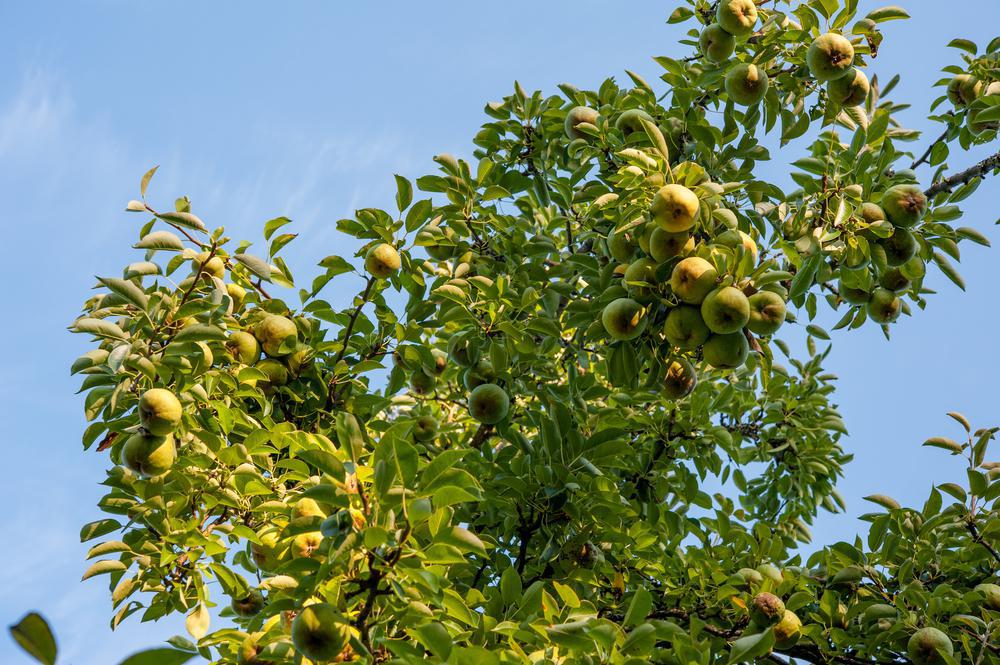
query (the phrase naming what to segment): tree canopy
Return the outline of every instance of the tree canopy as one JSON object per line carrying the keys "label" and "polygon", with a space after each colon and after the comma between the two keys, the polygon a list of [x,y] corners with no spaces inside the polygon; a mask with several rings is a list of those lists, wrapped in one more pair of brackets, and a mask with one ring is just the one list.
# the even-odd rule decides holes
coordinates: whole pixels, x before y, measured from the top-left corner
{"label": "tree canopy", "polygon": [[[831,335],[813,321],[823,309],[841,312],[837,335],[867,325],[884,329],[927,306],[926,271],[939,271],[962,287],[955,264],[962,241],[989,244],[978,230],[960,226],[961,206],[1000,165],[1000,153],[976,165],[948,163],[973,145],[994,141],[1000,124],[1000,37],[984,48],[959,38],[929,116],[942,132],[929,145],[896,118],[906,104],[891,97],[899,78],[867,75],[884,43],[883,22],[908,18],[898,6],[856,15],[856,0],[690,0],[668,18],[690,27],[683,58],[657,57],[664,73],[654,85],[629,71],[627,85],[610,77],[595,91],[562,85],[557,95],[521,89],[489,105],[469,160],[439,154],[437,172],[411,180],[398,175],[395,206],[362,209],[336,226],[365,245],[357,257],[327,256],[313,280],[297,284],[280,251],[296,238],[286,217],[266,222],[263,247],[233,240],[198,217],[190,199],[157,204],[151,169],[127,208],[140,219],[134,259],[119,276],[103,278],[71,328],[96,344],[71,367],[84,378],[87,451],[109,459],[100,519],[82,527],[81,539],[93,543],[85,576],[110,585],[112,625],[185,613],[188,633],[127,663],[303,663],[342,662],[721,664],[767,660],[859,665],[999,662],[999,488],[987,450],[998,429],[977,429],[955,412],[957,440],[935,436],[926,443],[968,459],[968,476],[936,486],[922,508],[902,507],[889,496],[873,495],[867,538],[825,546],[811,543],[810,526],[819,511],[844,509],[836,484],[850,458],[826,360]],[[44,663],[57,657],[43,620],[30,614],[13,635]],[[772,158],[764,137],[779,142],[794,184],[791,190],[759,178],[757,165]],[[346,310],[325,299],[354,273],[365,280]],[[791,325],[808,333],[808,357],[795,358],[780,336]],[[934,174],[921,185],[914,170],[926,164]]]}

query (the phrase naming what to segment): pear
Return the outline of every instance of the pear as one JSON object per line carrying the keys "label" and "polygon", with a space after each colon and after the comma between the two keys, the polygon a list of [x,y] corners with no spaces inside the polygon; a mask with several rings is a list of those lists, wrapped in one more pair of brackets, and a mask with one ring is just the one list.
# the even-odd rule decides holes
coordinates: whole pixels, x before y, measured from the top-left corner
{"label": "pear", "polygon": [[860,105],[867,99],[870,89],[870,84],[866,75],[859,69],[851,67],[845,75],[828,82],[827,89],[829,99],[838,106],[848,107]]}
{"label": "pear", "polygon": [[638,300],[650,299],[655,294],[657,282],[656,277],[657,262],[647,258],[642,258],[630,263],[624,275],[625,286],[631,296]]}
{"label": "pear", "polygon": [[693,227],[697,219],[700,206],[699,200],[696,194],[685,186],[677,184],[669,184],[659,189],[653,198],[650,209],[651,218],[664,230],[675,233],[685,231]]}
{"label": "pear", "polygon": [[638,243],[631,228],[627,230],[615,230],[610,233],[607,241],[609,253],[617,261],[623,263],[628,263],[631,259],[638,247]]}
{"label": "pear", "polygon": [[152,435],[165,436],[172,433],[180,423],[183,413],[182,407],[177,397],[170,391],[160,388],[146,390],[139,399],[138,410],[140,421],[144,429]]}
{"label": "pear", "polygon": [[436,437],[439,425],[436,419],[428,415],[417,417],[413,423],[412,430],[413,438],[418,441],[424,442],[433,440]]}
{"label": "pear", "polygon": [[140,432],[136,432],[127,439],[122,449],[122,459],[126,467],[144,477],[152,477],[164,474],[171,468],[176,460],[176,449],[173,436],[169,434],[165,435],[157,435]]}
{"label": "pear", "polygon": [[907,655],[914,665],[944,665],[947,661],[944,655],[950,658],[954,655],[953,644],[946,634],[934,627],[926,627],[916,631],[909,639],[907,645]]}
{"label": "pear", "polygon": [[250,617],[258,614],[263,607],[265,602],[262,592],[257,589],[251,589],[246,596],[239,598],[233,598],[231,602],[231,608],[236,615],[242,617]]}
{"label": "pear", "polygon": [[735,103],[746,106],[754,105],[760,102],[765,96],[769,87],[769,78],[766,72],[755,64],[741,63],[732,67],[726,75],[724,82],[725,91]]}
{"label": "pear", "polygon": [[678,357],[668,364],[664,379],[663,394],[667,399],[676,400],[689,395],[697,385],[697,373],[689,361]]}
{"label": "pear", "polygon": [[592,137],[578,129],[578,125],[582,123],[588,123],[592,125],[596,125],[600,114],[595,110],[585,106],[577,106],[570,109],[567,114],[564,124],[564,129],[567,136],[571,139],[587,139]]}
{"label": "pear", "polygon": [[881,205],[891,223],[897,227],[912,227],[922,218],[927,208],[927,199],[920,187],[912,184],[901,184],[890,187],[883,195]]}
{"label": "pear", "polygon": [[282,363],[275,359],[271,358],[267,358],[258,362],[255,367],[266,375],[267,379],[267,383],[271,386],[283,386],[287,384],[289,379],[289,373],[287,368]]}
{"label": "pear", "polygon": [[785,609],[783,616],[780,621],[773,625],[772,630],[775,640],[775,646],[780,649],[787,649],[797,643],[801,635],[802,623],[798,616],[792,611]]}
{"label": "pear", "polygon": [[470,415],[479,422],[485,424],[497,424],[507,417],[510,405],[509,397],[504,390],[495,384],[484,384],[477,387],[470,392],[468,399],[468,407]]}
{"label": "pear", "polygon": [[707,326],[713,333],[722,334],[734,333],[740,331],[750,321],[750,306],[747,296],[737,288],[730,286],[726,286],[715,290],[708,294],[701,305],[701,314]]}
{"label": "pear", "polygon": [[647,323],[645,308],[638,302],[630,298],[618,298],[607,305],[602,312],[601,320],[606,331],[614,339],[624,341],[635,339],[644,331]]}
{"label": "pear", "polygon": [[674,233],[666,231],[657,225],[651,225],[652,228],[649,235],[649,254],[656,262],[664,262],[676,256],[685,256],[693,251],[695,246],[695,240],[689,231],[685,231]]}
{"label": "pear", "polygon": [[755,266],[758,259],[759,251],[756,243],[750,235],[738,229],[731,229],[722,233],[715,238],[715,243],[719,245],[730,247],[734,249],[741,246],[745,249],[745,252],[751,256]]}
{"label": "pear", "polygon": [[281,315],[267,314],[254,328],[253,333],[265,353],[270,356],[277,357],[291,351],[291,346],[297,336],[297,329],[293,321]]}
{"label": "pear", "polygon": [[317,603],[303,608],[294,619],[291,629],[291,637],[296,650],[308,659],[319,663],[331,661],[338,657],[347,645],[350,634],[348,625],[331,604]]}
{"label": "pear", "polygon": [[749,354],[749,344],[745,336],[742,332],[727,334],[713,334],[705,343],[703,347],[703,358],[711,366],[721,369],[733,369],[743,365]]}
{"label": "pear", "polygon": [[717,23],[712,23],[703,30],[699,39],[699,44],[702,54],[710,61],[714,63],[723,63],[734,53],[736,40],[734,36],[725,30]]}
{"label": "pear", "polygon": [[896,320],[901,312],[902,302],[895,293],[884,288],[877,288],[872,294],[870,299],[867,304],[867,309],[868,317],[877,323],[883,324],[887,324]]}
{"label": "pear", "polygon": [[736,37],[746,37],[752,33],[758,17],[756,5],[753,0],[721,0],[718,5],[716,13],[716,21],[723,30]]}
{"label": "pear", "polygon": [[949,83],[947,87],[947,94],[950,101],[957,107],[963,107],[973,102],[978,96],[982,86],[981,81],[967,74],[961,74],[954,77]]}
{"label": "pear", "polygon": [[993,583],[980,583],[973,589],[983,597],[983,606],[988,609],[994,611],[1000,611],[1000,585]]}
{"label": "pear", "polygon": [[763,592],[756,595],[752,600],[750,606],[750,613],[752,621],[759,627],[764,628],[777,624],[784,616],[786,609],[782,600],[773,594],[767,592]]}
{"label": "pear", "polygon": [[885,251],[886,259],[889,266],[900,266],[906,263],[915,256],[918,249],[918,243],[914,234],[905,228],[899,227],[894,229],[893,234],[887,238],[881,239],[879,243]]}
{"label": "pear", "polygon": [[219,256],[210,256],[210,253],[206,251],[201,253],[196,256],[193,262],[193,272],[197,272],[200,268],[202,275],[208,275],[222,279],[225,275],[225,263]]}
{"label": "pear", "polygon": [[750,309],[750,319],[747,326],[750,331],[758,335],[766,336],[773,335],[785,321],[786,315],[786,303],[779,294],[768,291],[759,291],[748,298]]}
{"label": "pear", "polygon": [[256,338],[250,333],[243,331],[234,331],[229,337],[226,343],[226,349],[233,360],[243,364],[250,365],[254,364],[261,358],[261,351],[260,346]]}
{"label": "pear", "polygon": [[436,379],[425,372],[421,369],[417,369],[411,376],[410,383],[410,388],[416,395],[427,395],[433,392],[436,384]]}
{"label": "pear", "polygon": [[867,291],[863,289],[848,286],[841,280],[838,284],[838,292],[843,300],[849,304],[856,305],[866,305],[871,298],[871,294]]}
{"label": "pear", "polygon": [[709,337],[711,332],[701,316],[700,308],[689,305],[681,305],[669,310],[664,326],[664,334],[669,342],[674,346],[683,350],[693,350],[702,345]]}
{"label": "pear", "polygon": [[368,251],[365,260],[365,269],[373,276],[380,279],[388,278],[397,272],[401,266],[401,258],[396,248],[389,244],[382,243],[375,246]]}
{"label": "pear", "polygon": [[707,295],[715,288],[719,273],[711,263],[700,257],[688,257],[677,263],[672,272],[670,283],[673,293],[682,301],[689,304],[701,304]]}
{"label": "pear", "polygon": [[640,109],[630,109],[623,112],[616,120],[615,126],[627,137],[636,132],[646,132],[642,120],[651,122],[655,122],[653,118],[646,112]]}
{"label": "pear", "polygon": [[820,36],[814,40],[807,51],[806,62],[814,78],[821,82],[833,81],[847,75],[853,66],[854,56],[854,48],[851,42],[842,35],[830,32]]}

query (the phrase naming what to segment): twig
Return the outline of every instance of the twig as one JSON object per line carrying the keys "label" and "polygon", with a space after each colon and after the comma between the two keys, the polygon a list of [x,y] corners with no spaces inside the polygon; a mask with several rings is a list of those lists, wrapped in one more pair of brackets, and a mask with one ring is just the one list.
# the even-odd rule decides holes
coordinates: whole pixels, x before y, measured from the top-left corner
{"label": "twig", "polygon": [[978,177],[984,176],[988,171],[1000,169],[1000,151],[981,161],[975,165],[963,171],[935,183],[924,192],[925,196],[930,199],[942,192],[950,192],[956,187],[967,183]]}
{"label": "twig", "polygon": [[950,130],[950,126],[936,139],[931,143],[921,157],[916,160],[911,164],[910,168],[915,169],[928,161],[932,151],[937,144],[940,143],[946,139]]}

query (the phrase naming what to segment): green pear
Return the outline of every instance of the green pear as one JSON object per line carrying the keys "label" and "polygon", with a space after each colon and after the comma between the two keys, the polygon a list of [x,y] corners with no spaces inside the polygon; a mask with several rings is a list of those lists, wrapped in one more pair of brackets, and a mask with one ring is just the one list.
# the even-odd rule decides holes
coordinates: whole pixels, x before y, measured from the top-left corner
{"label": "green pear", "polygon": [[609,253],[617,262],[626,263],[630,261],[638,247],[638,243],[632,228],[626,230],[615,230],[610,233],[607,241]]}
{"label": "green pear", "polygon": [[695,240],[689,231],[684,231],[675,233],[666,231],[659,226],[654,224],[651,228],[648,247],[650,256],[657,262],[664,262],[676,256],[685,256],[694,251]]}
{"label": "green pear", "polygon": [[867,99],[870,89],[870,84],[866,75],[859,68],[851,67],[846,74],[828,82],[827,91],[829,99],[834,103],[843,107],[848,107],[860,105]]}
{"label": "green pear", "polygon": [[1000,585],[992,583],[980,583],[973,590],[983,597],[983,606],[992,611],[1000,611]]}
{"label": "green pear", "polygon": [[311,558],[319,549],[323,540],[322,532],[316,531],[312,532],[300,533],[293,538],[290,549],[291,554],[297,558]]}
{"label": "green pear", "polygon": [[854,56],[854,48],[852,43],[842,35],[830,32],[820,36],[813,41],[807,51],[806,62],[814,78],[821,82],[833,81],[847,75],[853,66]]}
{"label": "green pear", "polygon": [[571,139],[587,139],[592,137],[578,129],[578,125],[582,123],[588,123],[596,126],[600,114],[595,110],[585,106],[576,106],[568,111],[564,124],[564,129],[567,136]]}
{"label": "green pear", "polygon": [[417,234],[416,241],[418,245],[423,247],[429,256],[433,259],[440,261],[446,260],[454,256],[458,247],[457,235],[451,227],[442,228],[438,223],[430,223]]}
{"label": "green pear", "polygon": [[463,382],[467,390],[471,390],[480,385],[487,383],[494,383],[497,377],[496,373],[491,362],[484,358],[479,361],[475,366],[467,369],[463,375]]}
{"label": "green pear", "polygon": [[672,272],[670,283],[674,295],[682,301],[689,304],[700,304],[711,291],[715,289],[718,276],[717,270],[711,263],[700,257],[688,257],[677,263]]}
{"label": "green pear", "polygon": [[717,23],[712,23],[702,31],[699,40],[699,45],[703,56],[713,63],[723,63],[733,55],[736,41],[734,36],[725,30]]}
{"label": "green pear", "polygon": [[914,234],[905,228],[899,227],[894,229],[893,234],[887,238],[881,239],[879,243],[885,251],[886,259],[889,266],[901,266],[915,256],[919,245]]}
{"label": "green pear", "polygon": [[293,519],[301,518],[316,517],[325,518],[327,515],[320,507],[318,503],[313,499],[308,497],[304,497],[299,499],[295,504],[292,509],[291,515]]}
{"label": "green pear", "polygon": [[843,300],[849,304],[856,305],[866,305],[871,298],[871,294],[867,291],[863,289],[848,286],[841,280],[838,285],[838,292]]}
{"label": "green pear", "polygon": [[765,71],[754,64],[740,63],[730,68],[725,77],[724,82],[725,91],[733,102],[745,106],[751,106],[760,102],[765,96],[769,87],[769,77]]}
{"label": "green pear", "polygon": [[873,224],[887,219],[884,211],[879,205],[869,202],[864,202],[859,208],[858,213],[862,220],[868,224]]}
{"label": "green pear", "polygon": [[260,346],[256,338],[250,333],[243,331],[236,331],[231,334],[226,342],[226,348],[230,356],[236,361],[243,364],[251,365],[257,362],[261,356],[261,351]]}
{"label": "green pear", "polygon": [[742,366],[749,355],[749,344],[745,336],[742,332],[727,334],[712,334],[703,346],[703,358],[711,366],[721,369],[733,369]]}
{"label": "green pear", "polygon": [[876,603],[866,608],[862,616],[862,623],[867,626],[878,623],[881,628],[882,621],[889,620],[895,622],[898,617],[898,611],[894,606],[883,603]]}
{"label": "green pear", "polygon": [[436,384],[436,378],[429,375],[421,369],[418,369],[412,373],[410,380],[410,388],[416,395],[427,395],[433,392]]}
{"label": "green pear", "polygon": [[192,271],[197,273],[200,268],[202,275],[208,275],[222,279],[225,275],[225,263],[219,256],[210,256],[210,253],[206,251],[197,255],[193,261]]}
{"label": "green pear", "polygon": [[889,268],[880,275],[879,284],[885,289],[896,292],[904,291],[909,288],[911,282],[909,278],[904,275],[900,268],[896,267]]}
{"label": "green pear", "polygon": [[482,424],[497,424],[506,418],[509,412],[510,402],[509,398],[505,391],[496,384],[485,384],[478,386],[469,393],[468,402],[468,409],[471,416]]}
{"label": "green pear", "polygon": [[982,82],[974,77],[966,74],[961,74],[954,77],[949,83],[947,87],[947,94],[950,101],[957,107],[963,107],[973,102],[978,96],[982,86]]}
{"label": "green pear", "polygon": [[239,598],[233,598],[231,602],[231,608],[236,615],[242,617],[250,617],[258,614],[264,606],[265,602],[262,592],[257,589],[250,589],[246,596]]}
{"label": "green pear", "polygon": [[946,634],[934,627],[926,627],[916,631],[907,642],[907,655],[914,665],[944,665],[947,661],[945,656],[950,658],[954,656],[953,644]]}
{"label": "green pear", "polygon": [[772,630],[775,640],[775,646],[780,649],[786,649],[796,644],[800,638],[802,625],[800,618],[792,611],[785,609],[783,616],[780,621],[773,625]]}
{"label": "green pear", "polygon": [[463,367],[470,367],[476,364],[480,357],[480,349],[478,345],[474,340],[467,337],[453,337],[449,340],[448,349],[449,356],[454,362]]}
{"label": "green pear", "polygon": [[332,605],[325,603],[317,603],[303,608],[294,619],[291,629],[291,638],[296,650],[308,659],[319,663],[331,661],[338,657],[347,645],[350,635],[348,624]]}
{"label": "green pear", "polygon": [[396,273],[401,267],[401,258],[396,248],[389,244],[385,243],[380,243],[369,250],[365,259],[365,269],[373,276],[380,279],[384,279],[389,277]]}
{"label": "green pear", "polygon": [[297,343],[294,348],[283,360],[291,375],[298,376],[302,370],[310,365],[313,359],[313,350],[309,345],[302,343]]}
{"label": "green pear", "polygon": [[260,543],[251,543],[251,557],[259,569],[263,571],[273,571],[278,568],[282,561],[282,550],[279,544],[279,531],[273,527],[268,527],[257,533]]}
{"label": "green pear", "polygon": [[636,132],[644,133],[645,129],[642,120],[651,122],[655,122],[653,118],[646,112],[640,109],[630,109],[625,111],[619,116],[615,122],[615,126],[627,137]]}
{"label": "green pear", "polygon": [[736,37],[747,37],[753,32],[758,16],[756,5],[753,0],[721,0],[718,5],[716,13],[716,21],[723,30]]}
{"label": "green pear", "polygon": [[666,318],[664,326],[664,334],[671,345],[683,350],[692,350],[701,346],[709,337],[711,332],[701,316],[700,308],[692,305],[680,305],[670,310]]}
{"label": "green pear", "polygon": [[755,586],[763,583],[764,579],[763,575],[757,570],[750,568],[742,568],[737,571],[737,575],[742,579],[744,584],[748,586]]}
{"label": "green pear", "polygon": [[773,335],[781,326],[784,322],[786,317],[786,303],[778,294],[768,291],[759,291],[748,298],[750,309],[750,319],[747,326],[750,331],[758,335],[766,336]]}
{"label": "green pear", "polygon": [[630,298],[618,298],[607,305],[602,312],[601,320],[606,331],[614,339],[624,341],[635,339],[644,331],[647,323],[645,308],[638,302]]}
{"label": "green pear", "polygon": [[664,377],[663,394],[667,399],[676,400],[689,395],[697,385],[697,373],[690,362],[678,357],[669,363]]}
{"label": "green pear", "polygon": [[701,306],[702,317],[710,330],[717,334],[726,334],[738,332],[750,321],[750,306],[747,296],[737,288],[729,286],[716,289],[706,296]]}
{"label": "green pear", "polygon": [[657,263],[650,258],[641,258],[632,262],[625,271],[624,280],[626,288],[631,296],[638,300],[650,299],[655,294],[657,282],[656,275]]}
{"label": "green pear", "polygon": [[759,251],[756,243],[750,235],[738,229],[731,229],[722,233],[714,239],[715,244],[729,247],[735,249],[742,246],[747,254],[751,256],[755,266],[758,259]]}
{"label": "green pear", "polygon": [[700,207],[700,203],[696,194],[685,186],[677,184],[669,184],[659,189],[653,198],[650,209],[650,214],[653,221],[666,231],[675,233],[689,230],[696,222]]}
{"label": "green pear", "polygon": [[412,430],[413,438],[418,441],[424,442],[433,440],[436,437],[439,425],[437,420],[433,417],[428,415],[423,415],[415,419],[413,423]]}
{"label": "green pear", "polygon": [[146,431],[153,435],[164,436],[172,433],[181,422],[183,411],[179,400],[172,392],[161,388],[153,388],[144,392],[138,401],[138,412],[141,424]]}
{"label": "green pear", "polygon": [[271,358],[265,358],[257,363],[255,367],[266,375],[267,379],[267,383],[271,386],[283,386],[287,384],[289,379],[289,373],[287,368],[278,360]]}
{"label": "green pear", "polygon": [[770,563],[765,563],[758,566],[757,570],[763,577],[768,579],[776,585],[780,585],[784,580],[782,571],[776,566]]}
{"label": "green pear", "polygon": [[877,288],[872,294],[870,299],[867,304],[867,309],[868,317],[877,323],[883,324],[887,324],[896,320],[901,312],[902,302],[895,293],[884,288]]}
{"label": "green pear", "polygon": [[768,592],[763,592],[755,595],[750,604],[750,610],[751,620],[758,626],[762,628],[766,628],[774,625],[781,621],[786,610],[784,603],[780,598]]}
{"label": "green pear", "polygon": [[253,333],[265,353],[273,357],[278,357],[289,352],[297,336],[297,329],[294,322],[286,317],[280,315],[268,314],[254,327]]}
{"label": "green pear", "polygon": [[176,460],[176,448],[172,434],[162,435],[157,435],[140,432],[136,432],[127,439],[122,449],[122,459],[126,467],[144,477],[152,477],[164,474],[171,468]]}
{"label": "green pear", "polygon": [[927,199],[920,187],[912,184],[901,184],[890,187],[883,195],[882,206],[890,222],[897,227],[912,227],[922,218],[927,208]]}
{"label": "green pear", "polygon": [[246,290],[240,285],[233,283],[226,283],[226,290],[233,304],[233,311],[239,311],[243,306],[246,296]]}

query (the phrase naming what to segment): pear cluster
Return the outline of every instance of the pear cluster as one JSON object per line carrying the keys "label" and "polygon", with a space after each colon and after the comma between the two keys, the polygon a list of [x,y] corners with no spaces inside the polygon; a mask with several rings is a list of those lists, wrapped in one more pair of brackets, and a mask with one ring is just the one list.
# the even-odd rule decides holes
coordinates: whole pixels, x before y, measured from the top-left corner
{"label": "pear cluster", "polygon": [[984,103],[982,98],[990,96],[1000,96],[1000,81],[985,82],[978,77],[968,74],[958,74],[950,80],[947,87],[947,96],[956,109],[966,111],[967,126],[974,135],[983,135],[989,132],[996,132],[1000,127],[1000,121],[985,117],[985,113],[995,107]]}
{"label": "pear cluster", "polygon": [[[722,0],[718,5],[714,22],[706,26],[700,34],[699,43],[702,56],[711,63],[718,64],[727,63],[735,52],[737,41],[746,39],[753,33],[758,20],[757,6],[752,0]],[[769,77],[765,69],[753,63],[735,62],[729,68],[724,79],[724,88],[731,101],[744,106],[753,106],[763,100],[769,88]]]}
{"label": "pear cluster", "polygon": [[806,55],[806,63],[815,81],[827,83],[827,95],[830,102],[840,107],[848,107],[860,105],[866,100],[870,91],[870,83],[866,74],[855,65],[855,51],[853,43],[840,33],[829,32],[816,38],[809,46]]}

